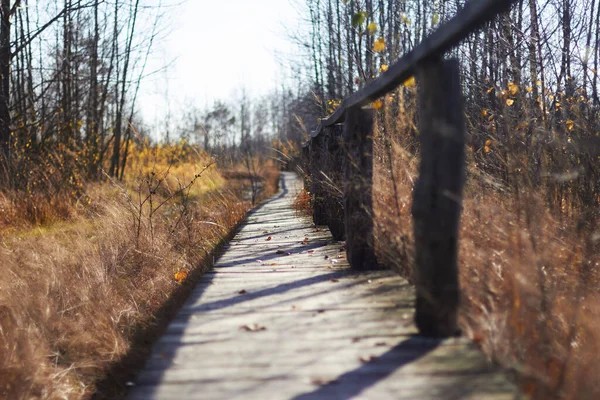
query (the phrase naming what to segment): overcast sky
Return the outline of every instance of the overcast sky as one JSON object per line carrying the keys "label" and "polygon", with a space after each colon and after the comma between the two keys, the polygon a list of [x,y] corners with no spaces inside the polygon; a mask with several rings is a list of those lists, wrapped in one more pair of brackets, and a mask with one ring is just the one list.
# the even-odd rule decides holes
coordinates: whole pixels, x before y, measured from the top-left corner
{"label": "overcast sky", "polygon": [[[265,94],[281,82],[285,74],[277,60],[296,49],[290,42],[288,35],[294,32],[298,24],[296,8],[287,0],[187,0],[179,5],[167,7],[161,25],[166,29],[157,43],[146,71],[152,72],[168,64],[166,71],[157,73],[146,79],[143,84],[138,105],[146,122],[152,124],[158,122],[166,112],[167,101],[173,115],[184,105],[195,104],[200,107],[211,104],[216,99],[231,99],[242,86],[250,93],[256,95]],[[170,0],[171,5],[178,0]]]}

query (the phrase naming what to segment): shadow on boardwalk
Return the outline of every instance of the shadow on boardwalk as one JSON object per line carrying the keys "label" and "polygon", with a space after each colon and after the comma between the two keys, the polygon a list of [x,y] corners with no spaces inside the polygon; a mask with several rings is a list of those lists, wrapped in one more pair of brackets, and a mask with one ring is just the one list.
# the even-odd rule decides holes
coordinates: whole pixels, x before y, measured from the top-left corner
{"label": "shadow on boardwalk", "polygon": [[358,273],[349,270],[344,255],[343,243],[333,241],[328,232],[314,227],[307,218],[298,217],[290,205],[300,184],[293,174],[283,173],[280,193],[253,211],[212,270],[203,277],[187,302],[155,345],[151,356],[130,394],[131,399],[345,399],[354,398],[377,399],[510,399],[517,397],[515,388],[504,375],[488,364],[478,350],[464,339],[433,340],[418,337],[413,322],[413,290],[406,281],[389,271]]}

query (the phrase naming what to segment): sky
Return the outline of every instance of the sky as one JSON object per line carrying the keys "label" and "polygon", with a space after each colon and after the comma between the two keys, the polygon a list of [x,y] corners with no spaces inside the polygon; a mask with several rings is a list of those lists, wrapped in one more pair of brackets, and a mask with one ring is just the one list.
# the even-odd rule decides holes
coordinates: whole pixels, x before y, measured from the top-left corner
{"label": "sky", "polygon": [[[143,82],[139,96],[138,106],[146,123],[156,124],[170,111],[175,117],[183,107],[194,105],[200,108],[211,105],[217,99],[230,100],[240,93],[242,86],[250,96],[259,96],[267,93],[281,83],[285,76],[285,70],[278,61],[293,53],[296,47],[288,37],[297,29],[299,18],[296,9],[289,0],[189,0],[176,4],[177,0],[164,0],[168,3],[160,23],[162,29],[146,68],[147,77]],[[146,20],[141,29],[149,29],[151,20]]]}

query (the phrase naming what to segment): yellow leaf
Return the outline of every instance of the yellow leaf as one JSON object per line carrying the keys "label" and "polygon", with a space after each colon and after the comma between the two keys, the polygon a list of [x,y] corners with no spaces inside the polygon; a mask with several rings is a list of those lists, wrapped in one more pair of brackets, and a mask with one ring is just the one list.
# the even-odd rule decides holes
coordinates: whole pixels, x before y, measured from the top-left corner
{"label": "yellow leaf", "polygon": [[186,279],[188,275],[187,272],[183,271],[180,271],[174,274],[174,278],[176,282],[181,284]]}
{"label": "yellow leaf", "polygon": [[379,70],[379,72],[384,72],[388,71],[388,65],[386,64],[382,64]]}
{"label": "yellow leaf", "polygon": [[484,109],[483,111],[482,109],[481,115],[482,117],[486,117],[488,115],[488,111]]}
{"label": "yellow leaf", "polygon": [[383,37],[381,37],[375,41],[373,45],[373,51],[376,52],[382,52],[385,50],[386,44],[385,46],[385,41]]}
{"label": "yellow leaf", "polygon": [[568,120],[566,121],[567,129],[570,131],[574,129],[574,121],[572,120]]}
{"label": "yellow leaf", "polygon": [[402,13],[401,18],[401,20],[404,24],[409,25],[411,24],[411,22],[409,18],[407,17],[406,13]]}
{"label": "yellow leaf", "polygon": [[415,76],[413,76],[404,81],[403,84],[404,87],[412,87],[416,85],[416,81],[414,77]]}
{"label": "yellow leaf", "polygon": [[509,91],[512,96],[513,94],[513,96],[517,94],[519,88],[518,87],[514,82],[510,82],[508,85],[508,91]]}
{"label": "yellow leaf", "polygon": [[507,99],[506,101],[506,105],[510,107],[511,106],[514,104],[514,100],[510,99]]}
{"label": "yellow leaf", "polygon": [[492,87],[488,89],[486,93],[486,94],[490,94],[494,89],[494,87]]}
{"label": "yellow leaf", "polygon": [[367,29],[370,34],[372,34],[376,33],[378,29],[378,25],[374,22],[372,22],[368,24]]}
{"label": "yellow leaf", "polygon": [[439,21],[439,17],[440,18],[438,13],[434,13],[432,19],[432,24],[436,25]]}
{"label": "yellow leaf", "polygon": [[530,93],[533,91],[533,88],[531,87],[527,87],[526,90],[529,94]]}
{"label": "yellow leaf", "polygon": [[382,108],[383,106],[383,102],[380,100],[375,100],[377,101],[373,102],[373,108],[376,110],[378,110]]}
{"label": "yellow leaf", "polygon": [[491,139],[487,139],[485,143],[485,146],[490,146],[492,142]]}

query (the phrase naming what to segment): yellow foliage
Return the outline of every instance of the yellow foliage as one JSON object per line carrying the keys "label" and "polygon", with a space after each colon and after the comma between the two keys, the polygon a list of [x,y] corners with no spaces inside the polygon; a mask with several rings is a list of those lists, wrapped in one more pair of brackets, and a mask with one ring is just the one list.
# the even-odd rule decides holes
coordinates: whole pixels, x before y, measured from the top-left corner
{"label": "yellow foliage", "polygon": [[484,147],[484,151],[485,153],[489,153],[491,150],[491,146],[492,142],[489,138],[488,140],[486,140]]}
{"label": "yellow foliage", "polygon": [[404,24],[409,25],[411,24],[411,22],[406,13],[402,13],[401,18],[401,20]]}
{"label": "yellow foliage", "polygon": [[514,104],[514,100],[510,99],[507,99],[506,101],[506,105],[510,107],[511,106]]}
{"label": "yellow foliage", "polygon": [[211,166],[212,162],[211,156],[182,140],[176,144],[141,145],[130,143],[128,165],[125,171],[125,180],[134,180],[142,176],[156,176],[160,179],[164,179],[165,184],[170,190],[177,191],[181,185],[186,186],[202,171],[202,178],[197,180],[190,190],[190,194],[197,195],[215,190],[225,185],[225,180],[214,166]]}
{"label": "yellow foliage", "polygon": [[376,52],[382,52],[384,51],[386,47],[385,40],[383,37],[381,37],[375,41],[373,45],[373,51]]}
{"label": "yellow foliage", "polygon": [[374,22],[372,22],[368,24],[367,29],[370,34],[372,34],[376,33],[378,29],[378,25]]}
{"label": "yellow foliage", "polygon": [[508,90],[511,95],[513,95],[513,96],[517,94],[519,89],[518,85],[513,82],[510,82],[508,85]]}
{"label": "yellow foliage", "polygon": [[414,75],[403,82],[403,86],[406,87],[414,87],[416,85],[416,81],[414,77]]}
{"label": "yellow foliage", "polygon": [[379,70],[379,72],[383,73],[384,72],[388,71],[388,67],[389,68],[387,64],[382,64]]}
{"label": "yellow foliage", "polygon": [[574,121],[572,120],[567,120],[566,123],[567,129],[570,131],[574,129]]}
{"label": "yellow foliage", "polygon": [[376,110],[378,110],[382,108],[383,106],[383,102],[380,100],[375,100],[377,101],[373,102],[373,108]]}

